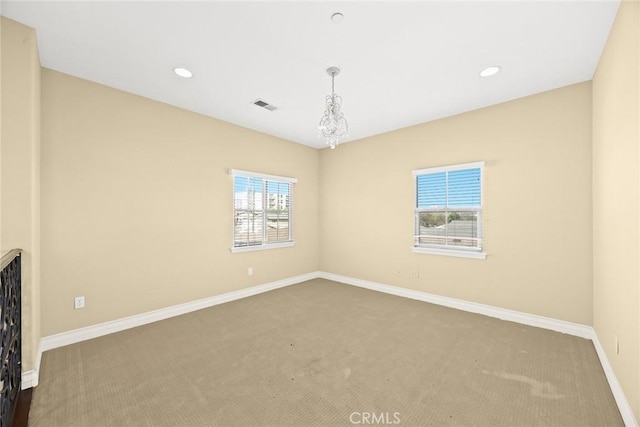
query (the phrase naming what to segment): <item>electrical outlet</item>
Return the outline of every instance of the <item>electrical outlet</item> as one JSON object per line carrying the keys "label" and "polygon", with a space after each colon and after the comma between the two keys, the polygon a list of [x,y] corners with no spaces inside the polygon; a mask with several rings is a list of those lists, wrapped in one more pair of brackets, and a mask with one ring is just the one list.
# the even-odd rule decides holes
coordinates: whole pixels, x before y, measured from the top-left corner
{"label": "electrical outlet", "polygon": [[253,267],[249,267],[248,270],[248,275],[251,276],[253,275]]}
{"label": "electrical outlet", "polygon": [[78,296],[80,297],[75,297],[74,302],[74,308],[77,309],[81,309],[85,307],[85,297],[83,296]]}
{"label": "electrical outlet", "polygon": [[419,270],[417,269],[410,271],[410,278],[414,279],[418,279],[419,277]]}

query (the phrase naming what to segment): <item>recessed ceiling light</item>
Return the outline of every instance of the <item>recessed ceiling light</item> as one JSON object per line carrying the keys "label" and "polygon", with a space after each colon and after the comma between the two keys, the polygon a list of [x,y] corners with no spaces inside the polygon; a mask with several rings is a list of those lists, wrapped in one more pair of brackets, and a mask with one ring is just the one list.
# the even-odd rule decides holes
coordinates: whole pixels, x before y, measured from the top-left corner
{"label": "recessed ceiling light", "polygon": [[501,71],[501,67],[499,66],[490,66],[481,71],[480,74],[481,77],[489,77],[494,75]]}
{"label": "recessed ceiling light", "polygon": [[181,67],[178,67],[173,70],[175,74],[183,78],[187,78],[186,79],[193,77],[193,73],[189,70],[185,68]]}
{"label": "recessed ceiling light", "polygon": [[331,16],[331,20],[334,24],[338,24],[344,21],[344,16],[342,13],[336,12]]}

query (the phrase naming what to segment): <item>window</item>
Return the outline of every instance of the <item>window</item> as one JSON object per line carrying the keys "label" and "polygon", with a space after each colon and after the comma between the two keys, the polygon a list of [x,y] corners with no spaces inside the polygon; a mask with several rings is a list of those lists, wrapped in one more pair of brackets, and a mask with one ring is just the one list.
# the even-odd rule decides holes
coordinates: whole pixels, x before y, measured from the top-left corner
{"label": "window", "polygon": [[413,171],[415,182],[415,213],[414,252],[438,254],[484,259],[486,255],[482,252],[482,176],[484,162],[466,164],[417,170]]}
{"label": "window", "polygon": [[297,180],[293,178],[282,177],[231,169],[229,173],[233,176],[234,210],[234,227],[232,252],[238,252],[289,246],[293,246],[292,227],[292,203],[293,185]]}

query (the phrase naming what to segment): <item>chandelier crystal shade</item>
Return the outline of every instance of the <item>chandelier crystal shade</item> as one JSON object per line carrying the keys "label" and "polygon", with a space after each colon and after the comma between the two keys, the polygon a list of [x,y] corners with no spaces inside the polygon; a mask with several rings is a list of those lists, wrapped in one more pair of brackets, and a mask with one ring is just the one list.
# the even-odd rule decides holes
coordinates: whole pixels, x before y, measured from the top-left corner
{"label": "chandelier crystal shade", "polygon": [[334,88],[334,78],[341,71],[336,67],[329,67],[326,72],[332,77],[332,94],[326,96],[326,108],[318,126],[319,135],[326,138],[326,144],[333,149],[341,142],[341,140],[347,137],[348,128],[348,124],[341,110],[342,102],[342,98],[335,93]]}

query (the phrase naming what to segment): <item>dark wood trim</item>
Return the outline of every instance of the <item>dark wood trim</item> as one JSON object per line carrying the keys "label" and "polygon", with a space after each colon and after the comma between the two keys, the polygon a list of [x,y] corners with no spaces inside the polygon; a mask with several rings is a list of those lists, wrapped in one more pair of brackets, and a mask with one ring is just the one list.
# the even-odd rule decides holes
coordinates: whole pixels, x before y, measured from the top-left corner
{"label": "dark wood trim", "polygon": [[12,423],[12,427],[28,427],[28,419],[31,403],[33,391],[33,387],[20,391]]}

